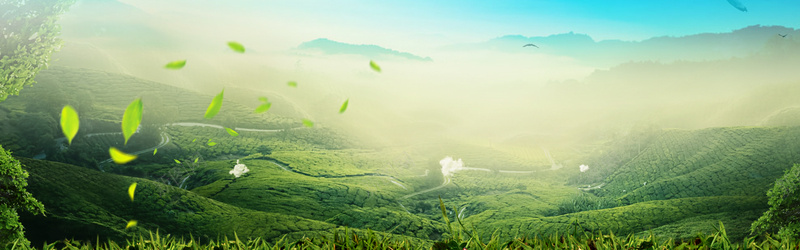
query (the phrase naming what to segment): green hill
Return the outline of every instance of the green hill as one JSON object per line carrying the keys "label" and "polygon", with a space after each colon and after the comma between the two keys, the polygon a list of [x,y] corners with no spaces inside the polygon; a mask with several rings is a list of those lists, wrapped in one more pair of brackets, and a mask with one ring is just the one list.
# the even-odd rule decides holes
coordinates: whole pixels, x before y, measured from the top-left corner
{"label": "green hill", "polygon": [[[197,237],[209,237],[215,240],[218,235],[233,236],[234,231],[241,237],[263,237],[272,239],[287,234],[296,236],[321,234],[335,228],[333,224],[287,215],[264,212],[241,208],[203,197],[192,192],[148,180],[104,173],[75,166],[61,163],[20,158],[20,160],[30,174],[28,190],[46,206],[47,217],[23,215],[21,220],[26,229],[26,235],[35,242],[60,240],[66,238],[92,240],[97,237],[121,240],[136,233],[146,233],[146,230],[158,230],[163,233],[178,235],[186,235],[191,234]],[[134,182],[138,183],[133,203],[129,198],[126,191],[129,185]],[[138,226],[125,230],[127,220],[138,220]]]}

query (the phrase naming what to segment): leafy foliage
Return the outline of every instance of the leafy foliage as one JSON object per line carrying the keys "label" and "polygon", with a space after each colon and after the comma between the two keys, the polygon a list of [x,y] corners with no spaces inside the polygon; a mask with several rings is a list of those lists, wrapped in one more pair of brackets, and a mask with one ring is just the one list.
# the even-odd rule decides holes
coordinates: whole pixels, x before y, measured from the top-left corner
{"label": "leafy foliage", "polygon": [[0,9],[4,10],[2,27],[0,34],[3,38],[0,42],[0,101],[4,100],[10,95],[17,95],[23,87],[35,83],[34,78],[41,69],[47,68],[50,55],[59,49],[62,43],[58,36],[60,32],[60,27],[57,23],[60,14],[64,13],[75,1],[71,0],[60,1],[42,0],[25,1],[21,0],[9,0],[0,2]]}
{"label": "leafy foliage", "polygon": [[215,116],[216,116],[219,111],[221,108],[223,100],[224,88],[220,93],[213,98],[211,103],[209,105],[204,116],[205,119],[211,119]]}
{"label": "leafy foliage", "polygon": [[230,49],[231,49],[236,52],[240,53],[244,53],[245,51],[245,47],[241,44],[237,42],[233,41],[231,41],[227,43]]}
{"label": "leafy foliage", "polygon": [[23,236],[23,226],[18,221],[18,211],[25,211],[37,214],[45,212],[43,204],[38,201],[26,190],[28,173],[22,169],[21,163],[12,157],[9,152],[0,147],[0,226],[0,248],[8,248],[10,245],[19,240],[22,245],[27,245],[25,238]]}
{"label": "leafy foliage", "polygon": [[178,60],[167,63],[164,68],[176,70],[184,67],[186,63],[186,60]]}
{"label": "leafy foliage", "polygon": [[122,120],[122,132],[125,139],[124,144],[128,144],[127,143],[129,139],[139,128],[142,118],[142,103],[141,98],[138,98],[132,102],[128,106],[125,110]]}
{"label": "leafy foliage", "polygon": [[75,136],[79,130],[79,117],[76,111],[71,106],[67,105],[62,110],[60,123],[63,133],[67,139],[68,143],[70,144]]}
{"label": "leafy foliage", "polygon": [[767,192],[769,208],[759,219],[752,224],[751,229],[754,233],[772,232],[776,232],[783,238],[800,238],[800,164],[794,164],[781,178],[775,181],[774,187]]}

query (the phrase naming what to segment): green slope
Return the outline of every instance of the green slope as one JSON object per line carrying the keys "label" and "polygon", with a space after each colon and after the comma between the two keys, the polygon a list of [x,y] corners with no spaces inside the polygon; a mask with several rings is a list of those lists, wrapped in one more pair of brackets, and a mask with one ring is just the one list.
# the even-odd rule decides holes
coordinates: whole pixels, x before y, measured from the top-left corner
{"label": "green slope", "polygon": [[605,186],[596,193],[600,195],[618,197],[623,204],[629,204],[641,201],[710,196],[763,196],[775,180],[782,175],[787,168],[800,161],[800,127],[784,127],[766,128],[739,127],[735,128],[715,128],[693,131],[669,130],[662,133],[643,152],[621,166],[607,178]]}
{"label": "green slope", "polygon": [[[239,160],[251,171],[238,179],[227,173],[235,165],[237,161],[212,162],[199,169],[198,177],[192,179],[201,180],[203,185],[192,190],[198,194],[232,205],[262,211],[291,215],[328,222],[347,227],[377,230],[427,239],[438,239],[446,230],[440,222],[409,213],[397,202],[402,194],[410,192],[393,183],[391,178],[364,171],[358,172],[345,168],[343,172],[334,171],[343,166],[335,165],[326,165],[334,175],[310,176],[320,171],[312,171],[308,173],[290,171],[295,165],[268,159],[250,159]],[[329,152],[328,160],[337,159],[336,163],[340,164],[344,161],[333,156],[346,153]],[[302,171],[308,168],[297,168]]]}
{"label": "green slope", "polygon": [[[263,237],[271,239],[287,234],[298,236],[325,233],[337,227],[329,223],[306,219],[295,216],[264,212],[241,208],[203,197],[188,191],[147,180],[104,173],[66,164],[22,158],[20,160],[30,174],[28,190],[46,206],[47,217],[26,215],[22,215],[22,221],[26,228],[26,235],[34,241],[53,241],[68,238],[94,240],[98,235],[102,238],[123,239],[136,233],[143,233],[147,230],[158,230],[163,233],[215,238],[219,235],[233,236],[234,231],[241,237]],[[126,191],[129,185],[134,182],[138,182],[134,202],[130,200]],[[139,226],[125,230],[127,220],[138,220]]]}

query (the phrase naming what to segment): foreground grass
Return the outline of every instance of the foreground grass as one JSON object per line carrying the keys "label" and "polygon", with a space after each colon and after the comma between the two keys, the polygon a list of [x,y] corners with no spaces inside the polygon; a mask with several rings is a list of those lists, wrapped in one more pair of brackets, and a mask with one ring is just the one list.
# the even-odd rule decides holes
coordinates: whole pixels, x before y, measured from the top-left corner
{"label": "foreground grass", "polygon": [[260,238],[241,240],[235,235],[233,239],[226,237],[201,243],[198,238],[191,237],[187,239],[150,232],[148,236],[140,235],[120,244],[114,241],[100,242],[87,242],[64,240],[43,245],[42,248],[13,245],[12,250],[42,249],[47,250],[55,249],[86,250],[150,249],[167,250],[213,249],[229,250],[236,249],[360,249],[368,250],[376,249],[433,249],[437,250],[488,249],[530,250],[535,249],[686,249],[800,249],[800,239],[778,239],[768,235],[746,238],[739,242],[730,242],[723,224],[711,235],[698,234],[694,239],[685,240],[663,239],[652,234],[646,237],[639,237],[632,234],[625,236],[617,236],[612,233],[553,235],[542,237],[530,237],[518,238],[508,241],[500,241],[496,236],[486,241],[465,231],[455,232],[455,237],[437,242],[426,242],[411,238],[399,238],[369,231],[365,234],[351,232],[346,229],[334,231],[333,235],[311,238],[305,237],[295,240],[290,240],[285,237],[273,242]]}

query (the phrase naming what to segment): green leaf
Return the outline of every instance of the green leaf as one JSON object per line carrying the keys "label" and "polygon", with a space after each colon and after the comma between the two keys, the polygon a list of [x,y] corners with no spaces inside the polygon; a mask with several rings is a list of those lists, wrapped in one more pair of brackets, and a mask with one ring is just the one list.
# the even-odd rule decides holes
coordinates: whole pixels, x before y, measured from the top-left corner
{"label": "green leaf", "polygon": [[287,84],[288,86],[293,87],[297,87],[297,82],[293,81],[289,81]]}
{"label": "green leaf", "polygon": [[235,137],[239,135],[237,132],[232,129],[226,127],[225,130],[226,128],[226,130],[230,135]]}
{"label": "green leaf", "polygon": [[71,105],[67,105],[62,108],[60,123],[62,131],[65,136],[68,140],[69,145],[77,133],[79,129],[79,118],[77,113]]}
{"label": "green leaf", "polygon": [[261,113],[265,112],[269,110],[271,106],[271,103],[265,103],[256,108],[257,109],[253,112],[255,113]]}
{"label": "green leaf", "polygon": [[196,138],[192,140],[192,143],[194,143],[197,139]]}
{"label": "green leaf", "polygon": [[370,67],[377,72],[381,72],[381,70],[380,66],[378,66],[375,62],[371,60],[370,63]]}
{"label": "green leaf", "polygon": [[313,127],[314,123],[311,121],[307,119],[303,119],[303,121],[302,121],[304,126],[309,127]]}
{"label": "green leaf", "polygon": [[194,163],[197,163],[199,158],[195,158],[194,161]]}
{"label": "green leaf", "polygon": [[215,142],[208,142],[208,146],[214,146],[218,143]]}
{"label": "green leaf", "polygon": [[127,228],[133,227],[137,225],[137,221],[135,220],[130,220],[127,224],[125,229],[129,229]]}
{"label": "green leaf", "polygon": [[268,101],[267,97],[261,97],[257,98],[262,102],[265,103],[269,102]]}
{"label": "green leaf", "polygon": [[141,122],[142,118],[142,102],[140,98],[138,98],[129,104],[124,113],[122,120],[122,131],[125,139],[123,144],[126,145],[130,137],[135,133],[139,126]]}
{"label": "green leaf", "polygon": [[135,182],[131,184],[128,189],[128,193],[131,200],[132,201],[134,201],[134,194],[137,184],[136,182]]}
{"label": "green leaf", "polygon": [[178,60],[167,63],[164,68],[176,70],[184,67],[186,63],[186,60]]}
{"label": "green leaf", "polygon": [[339,111],[340,114],[345,112],[348,106],[349,100],[348,98],[342,105]]}
{"label": "green leaf", "polygon": [[223,99],[224,89],[219,93],[219,94],[215,96],[207,109],[207,110],[204,116],[205,119],[212,119],[219,111],[221,107]]}
{"label": "green leaf", "polygon": [[229,47],[234,51],[240,53],[244,53],[245,51],[245,49],[243,45],[237,42],[233,41],[229,41],[228,44]]}
{"label": "green leaf", "polygon": [[110,155],[113,161],[117,164],[124,164],[129,162],[137,158],[137,156],[136,155],[132,155],[125,153],[114,147],[110,147],[109,152]]}
{"label": "green leaf", "polygon": [[174,159],[174,162],[178,163],[176,164],[181,164],[181,161],[180,161],[176,159]]}
{"label": "green leaf", "polygon": [[158,148],[155,148],[153,152],[153,154],[154,156],[157,152]]}

